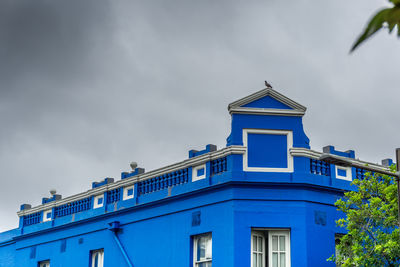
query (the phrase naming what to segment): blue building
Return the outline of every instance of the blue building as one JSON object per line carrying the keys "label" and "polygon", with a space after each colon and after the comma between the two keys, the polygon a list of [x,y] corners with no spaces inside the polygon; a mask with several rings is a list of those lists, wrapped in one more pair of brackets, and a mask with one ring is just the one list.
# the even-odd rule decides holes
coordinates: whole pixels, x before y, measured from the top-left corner
{"label": "blue building", "polygon": [[[208,145],[201,151],[191,150],[183,161],[148,172],[133,165],[133,172],[122,172],[120,181],[108,177],[100,182],[94,182],[90,190],[65,198],[55,194],[50,198],[44,198],[41,205],[34,207],[23,203],[19,212],[19,227],[0,234],[0,267],[41,267],[68,266],[79,267],[124,266],[147,267],[165,266],[190,267],[278,267],[335,266],[332,262],[325,261],[335,252],[335,239],[343,230],[336,227],[335,220],[341,216],[334,206],[334,202],[347,190],[351,190],[350,181],[355,178],[362,178],[365,172],[362,168],[341,167],[318,160],[322,153],[310,149],[309,140],[303,129],[302,118],[307,108],[268,87],[262,90],[231,103],[228,107],[231,118],[231,130],[226,147],[219,149],[213,145]],[[354,150],[338,151],[332,146],[323,147],[323,152],[333,154],[363,164],[367,162],[356,160]],[[367,163],[383,170],[388,166]]]}

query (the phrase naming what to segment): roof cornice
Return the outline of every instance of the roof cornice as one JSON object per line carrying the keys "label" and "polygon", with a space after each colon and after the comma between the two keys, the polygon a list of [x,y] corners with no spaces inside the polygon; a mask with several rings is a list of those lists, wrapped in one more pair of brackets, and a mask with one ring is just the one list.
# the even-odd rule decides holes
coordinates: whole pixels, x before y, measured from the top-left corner
{"label": "roof cornice", "polygon": [[237,107],[229,109],[229,113],[232,114],[243,114],[264,115],[271,115],[290,116],[302,116],[306,113],[304,111],[287,109],[274,109],[256,108],[240,107]]}
{"label": "roof cornice", "polygon": [[99,187],[62,199],[53,201],[48,203],[37,206],[30,209],[18,211],[17,214],[18,216],[22,216],[34,213],[40,211],[47,210],[52,208],[58,206],[89,197],[98,195],[110,190],[121,187],[127,186],[146,180],[165,174],[185,168],[200,165],[208,161],[227,156],[233,154],[244,154],[246,150],[246,147],[234,145],[222,149],[217,151],[211,152],[192,158],[170,165],[145,173],[127,178]]}
{"label": "roof cornice", "polygon": [[[316,151],[310,149],[294,147],[289,149],[290,153],[292,156],[305,157],[314,159],[318,160],[322,155],[324,153]],[[370,166],[383,171],[388,171],[389,169],[388,167],[381,165],[356,159],[348,158],[340,156],[335,155],[336,157],[345,159],[346,160],[351,161],[354,165],[358,165],[361,169],[364,166]]]}

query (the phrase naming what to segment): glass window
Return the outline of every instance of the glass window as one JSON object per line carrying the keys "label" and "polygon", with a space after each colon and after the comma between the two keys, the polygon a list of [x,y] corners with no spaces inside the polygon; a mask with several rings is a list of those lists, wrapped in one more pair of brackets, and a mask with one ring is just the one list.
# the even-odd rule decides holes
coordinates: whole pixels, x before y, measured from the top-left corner
{"label": "glass window", "polygon": [[271,244],[270,255],[272,256],[270,259],[270,265],[274,267],[284,267],[288,266],[286,262],[287,260],[288,249],[287,244],[288,236],[287,232],[269,231],[269,237]]}
{"label": "glass window", "polygon": [[102,249],[98,249],[100,250],[95,250],[91,251],[91,267],[103,267],[104,257],[104,250]]}
{"label": "glass window", "polygon": [[42,261],[38,263],[38,267],[50,267],[50,261],[48,260],[44,261]]}
{"label": "glass window", "polygon": [[289,236],[290,232],[286,230],[260,230],[258,231],[252,231],[251,238],[251,267],[290,267],[290,240]]}
{"label": "glass window", "polygon": [[193,247],[194,251],[193,256],[194,254],[194,267],[211,267],[212,265],[212,237],[211,232],[207,234],[199,235],[194,237],[193,242],[194,242]]}
{"label": "glass window", "polygon": [[254,267],[264,267],[265,265],[265,241],[264,234],[263,232],[259,232],[253,231],[252,236],[252,242],[251,246],[252,256],[252,262],[251,266]]}

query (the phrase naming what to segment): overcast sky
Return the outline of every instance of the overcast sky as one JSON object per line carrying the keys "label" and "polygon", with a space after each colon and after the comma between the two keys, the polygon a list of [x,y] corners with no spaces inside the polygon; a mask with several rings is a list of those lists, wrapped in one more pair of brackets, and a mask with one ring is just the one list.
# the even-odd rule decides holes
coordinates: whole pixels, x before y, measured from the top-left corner
{"label": "overcast sky", "polygon": [[342,150],[354,149],[360,159],[377,162],[386,157],[394,157],[394,148],[400,147],[399,124],[400,97],[399,84],[400,41],[382,31],[350,56],[349,49],[370,16],[387,2],[382,0],[343,0],[331,1],[309,0],[283,1],[275,0],[253,1],[150,1],[108,1],[0,0],[0,11],[0,232],[17,226],[19,205],[23,203],[40,204],[41,198],[49,195],[49,189],[54,188],[65,197],[89,189],[92,182],[108,177],[120,178],[120,171],[128,171],[130,161],[136,161],[147,171],[186,159],[189,149],[201,149],[209,142],[224,147],[230,128],[230,118],[226,108],[229,103],[263,88],[264,80],[268,80],[277,91],[308,107],[303,125],[314,149],[320,151],[323,146],[331,144]]}

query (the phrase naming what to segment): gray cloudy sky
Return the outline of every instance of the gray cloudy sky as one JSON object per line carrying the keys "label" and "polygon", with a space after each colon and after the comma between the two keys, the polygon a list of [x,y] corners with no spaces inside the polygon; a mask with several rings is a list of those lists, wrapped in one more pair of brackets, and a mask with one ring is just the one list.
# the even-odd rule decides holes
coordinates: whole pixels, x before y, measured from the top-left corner
{"label": "gray cloudy sky", "polygon": [[223,146],[229,133],[230,119],[226,108],[228,103],[261,89],[265,78],[280,92],[308,107],[303,121],[313,149],[321,150],[324,145],[333,144],[339,149],[356,149],[356,157],[375,162],[387,157],[394,157],[394,148],[400,146],[399,131],[400,41],[382,31],[352,55],[348,54],[349,48],[371,14],[388,2],[383,0],[343,0],[331,1],[309,0],[285,1],[272,0],[256,1],[205,1],[171,0],[167,1],[79,0],[60,1],[48,0],[1,0],[0,5],[0,180],[0,232],[18,225],[16,213],[22,203],[39,204],[50,188],[56,188],[61,195],[68,196],[89,189],[92,182],[108,177],[119,178],[121,171],[129,170],[129,162],[134,160],[149,170],[185,159],[190,148],[201,148],[208,142]]}

